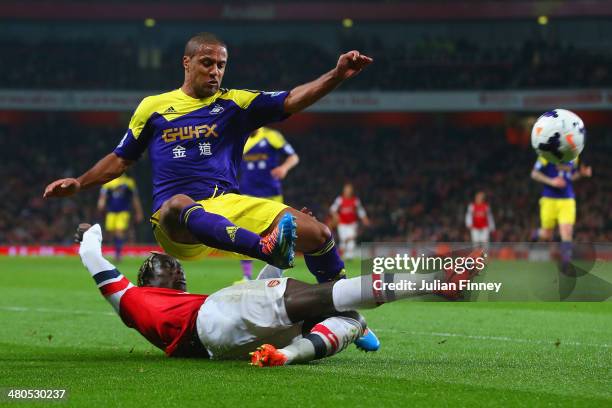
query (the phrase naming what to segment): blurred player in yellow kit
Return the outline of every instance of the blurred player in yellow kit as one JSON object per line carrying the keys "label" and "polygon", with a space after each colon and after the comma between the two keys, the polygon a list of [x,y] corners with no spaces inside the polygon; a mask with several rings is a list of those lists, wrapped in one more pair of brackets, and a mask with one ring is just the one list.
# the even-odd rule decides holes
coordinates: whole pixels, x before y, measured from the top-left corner
{"label": "blurred player in yellow kit", "polygon": [[106,212],[105,227],[106,231],[112,234],[115,250],[115,260],[120,260],[123,246],[130,223],[130,211],[133,210],[135,217],[134,221],[139,224],[143,219],[143,212],[141,203],[139,198],[135,181],[124,173],[119,177],[103,185],[100,191],[97,207],[100,212]]}
{"label": "blurred player in yellow kit", "polygon": [[576,217],[576,207],[575,194],[573,188],[573,182],[583,177],[592,177],[592,167],[583,165],[578,168],[578,158],[567,163],[553,164],[542,157],[538,157],[531,174],[532,179],[545,185],[540,200],[540,210],[541,226],[538,233],[539,241],[552,241],[554,229],[558,224],[561,241],[561,255],[563,268],[567,266],[571,260],[572,253],[573,228]]}
{"label": "blurred player in yellow kit", "polygon": [[[278,131],[267,127],[262,127],[253,132],[246,141],[243,153],[243,158],[240,169],[239,187],[241,194],[268,199],[283,203],[282,188],[282,181],[291,169],[299,163],[299,157],[293,148]],[[244,281],[252,279],[252,260],[241,260]]]}

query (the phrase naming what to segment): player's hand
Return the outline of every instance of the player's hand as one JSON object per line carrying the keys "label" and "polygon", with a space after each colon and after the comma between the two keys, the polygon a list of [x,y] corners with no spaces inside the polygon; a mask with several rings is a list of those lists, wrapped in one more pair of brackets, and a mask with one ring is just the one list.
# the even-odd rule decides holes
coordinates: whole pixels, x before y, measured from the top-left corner
{"label": "player's hand", "polygon": [[372,224],[371,223],[368,217],[364,217],[362,220],[362,221],[364,227],[368,227]]}
{"label": "player's hand", "polygon": [[562,188],[566,187],[566,183],[567,184],[564,178],[560,176],[553,178],[550,183],[551,186],[557,188]]}
{"label": "player's hand", "polygon": [[589,166],[581,165],[580,168],[579,172],[582,177],[591,177],[592,175],[592,170],[591,166]]}
{"label": "player's hand", "polygon": [[86,223],[82,223],[78,225],[76,232],[74,236],[74,240],[77,244],[78,243],[82,242],[83,236],[84,233],[91,228],[91,224]]}
{"label": "player's hand", "polygon": [[277,166],[270,171],[271,176],[277,180],[281,180],[285,178],[288,172],[288,170],[283,166]]}
{"label": "player's hand", "polygon": [[351,78],[356,75],[360,73],[365,67],[373,62],[372,58],[365,55],[360,54],[359,51],[354,50],[341,55],[339,58],[336,68],[337,73],[340,79],[343,80]]}
{"label": "player's hand", "polygon": [[60,197],[66,197],[76,194],[80,189],[80,184],[78,180],[73,178],[66,178],[64,179],[60,179],[53,182],[47,186],[43,195],[43,198]]}
{"label": "player's hand", "polygon": [[316,220],[316,218],[310,209],[306,207],[301,207],[303,208],[299,211],[301,212],[308,215]]}
{"label": "player's hand", "polygon": [[144,218],[142,213],[138,212],[135,215],[134,219],[135,223],[140,224],[143,220]]}

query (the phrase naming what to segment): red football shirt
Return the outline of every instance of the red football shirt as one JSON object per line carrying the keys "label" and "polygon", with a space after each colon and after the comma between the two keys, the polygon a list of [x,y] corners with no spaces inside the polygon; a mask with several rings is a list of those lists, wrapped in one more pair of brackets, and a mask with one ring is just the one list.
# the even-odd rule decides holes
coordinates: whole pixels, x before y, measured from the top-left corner
{"label": "red football shirt", "polygon": [[172,289],[148,287],[140,287],[132,286],[120,298],[120,316],[127,326],[135,329],[149,341],[170,356],[187,356],[193,352],[193,347],[190,343],[195,334],[197,316],[200,308],[206,299],[207,295],[192,294]]}
{"label": "red football shirt", "polygon": [[472,228],[478,229],[487,228],[489,227],[489,221],[488,217],[489,211],[489,205],[485,202],[481,203],[472,203]]}

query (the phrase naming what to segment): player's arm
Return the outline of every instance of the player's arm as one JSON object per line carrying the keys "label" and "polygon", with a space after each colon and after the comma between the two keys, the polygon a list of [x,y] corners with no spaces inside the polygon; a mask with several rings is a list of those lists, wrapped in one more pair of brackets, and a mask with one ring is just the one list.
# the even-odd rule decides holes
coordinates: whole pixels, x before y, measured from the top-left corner
{"label": "player's arm", "polygon": [[471,229],[472,227],[473,213],[473,204],[469,204],[466,213],[465,220],[465,224],[468,229]]}
{"label": "player's arm", "polygon": [[332,217],[332,221],[334,227],[337,225],[339,221],[339,216],[338,212],[341,201],[341,197],[337,197],[334,201],[332,205],[330,207],[329,211]]}
{"label": "player's arm", "polygon": [[118,177],[126,171],[142,154],[146,150],[152,131],[149,120],[153,110],[150,98],[145,98],[137,108],[129,123],[128,130],[114,151],[100,160],[86,172],[77,178],[68,178],[56,180],[47,186],[43,195],[44,198],[70,196],[83,189],[101,185]]}
{"label": "player's arm", "polygon": [[109,154],[97,162],[93,167],[77,178],[66,178],[57,180],[49,184],[46,188],[43,196],[44,198],[57,197],[67,197],[75,194],[81,190],[101,185],[118,177],[128,169],[134,162],[118,156],[114,152]]}
{"label": "player's arm", "polygon": [[305,109],[332,91],[344,81],[358,74],[368,65],[373,62],[372,58],[361,54],[357,51],[351,51],[340,56],[336,67],[313,81],[298,86],[291,90],[289,94],[284,101],[284,111],[291,114],[299,112]]}
{"label": "player's arm", "polygon": [[275,178],[279,180],[284,179],[289,171],[299,163],[299,156],[295,153],[286,157],[286,158],[282,164],[278,166],[271,170],[271,175]]}
{"label": "player's arm", "polygon": [[495,224],[494,219],[490,206],[489,207],[487,211],[488,223],[490,231],[495,231]]}
{"label": "player's arm", "polygon": [[138,189],[137,189],[135,185],[133,189],[132,200],[132,204],[134,211],[135,222],[137,223],[141,223],[142,222],[144,218],[144,214],[140,198],[139,197]]}
{"label": "player's arm", "polygon": [[101,213],[103,212],[106,206],[107,196],[107,192],[106,188],[102,187],[100,191],[99,197],[97,203],[97,210]]}
{"label": "player's arm", "polygon": [[357,209],[357,213],[359,218],[363,224],[366,227],[370,225],[370,221],[367,215],[366,211],[361,202],[360,199],[357,199],[356,202]]}
{"label": "player's arm", "polygon": [[578,171],[573,172],[571,176],[572,181],[575,181],[582,178],[590,178],[592,175],[592,170],[591,166],[589,166],[581,165]]}
{"label": "player's arm", "polygon": [[566,184],[565,180],[561,177],[554,177],[554,178],[546,176],[545,174],[535,168],[531,171],[531,178],[536,181],[556,188],[563,188]]}
{"label": "player's arm", "polygon": [[107,260],[102,255],[102,233],[99,225],[80,224],[75,237],[80,243],[79,254],[83,263],[90,273],[101,293],[113,307],[119,314],[121,298],[126,291],[134,286],[130,281],[126,278]]}
{"label": "player's arm", "polygon": [[278,180],[284,179],[290,170],[296,166],[299,162],[299,157],[293,147],[288,143],[280,132],[274,132],[269,135],[268,140],[274,149],[279,151],[286,156],[282,164],[274,168],[270,172],[271,176]]}

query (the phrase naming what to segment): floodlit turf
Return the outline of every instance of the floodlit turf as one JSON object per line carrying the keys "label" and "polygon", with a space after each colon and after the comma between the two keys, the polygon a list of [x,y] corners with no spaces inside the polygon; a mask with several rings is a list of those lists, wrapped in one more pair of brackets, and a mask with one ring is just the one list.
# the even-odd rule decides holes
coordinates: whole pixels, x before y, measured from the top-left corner
{"label": "floodlit turf", "polygon": [[[612,303],[461,303],[401,302],[365,312],[371,327],[375,329],[382,343],[379,353],[362,354],[353,347],[338,356],[306,365],[265,369],[254,368],[243,362],[218,362],[167,358],[132,330],[126,328],[101,296],[77,258],[0,258],[0,387],[69,389],[69,406],[267,406],[442,406],[612,406]],[[212,259],[185,265],[190,291],[209,293],[241,277],[237,261]],[[133,281],[140,260],[127,259],[118,266]],[[309,279],[301,262],[291,275]]]}

